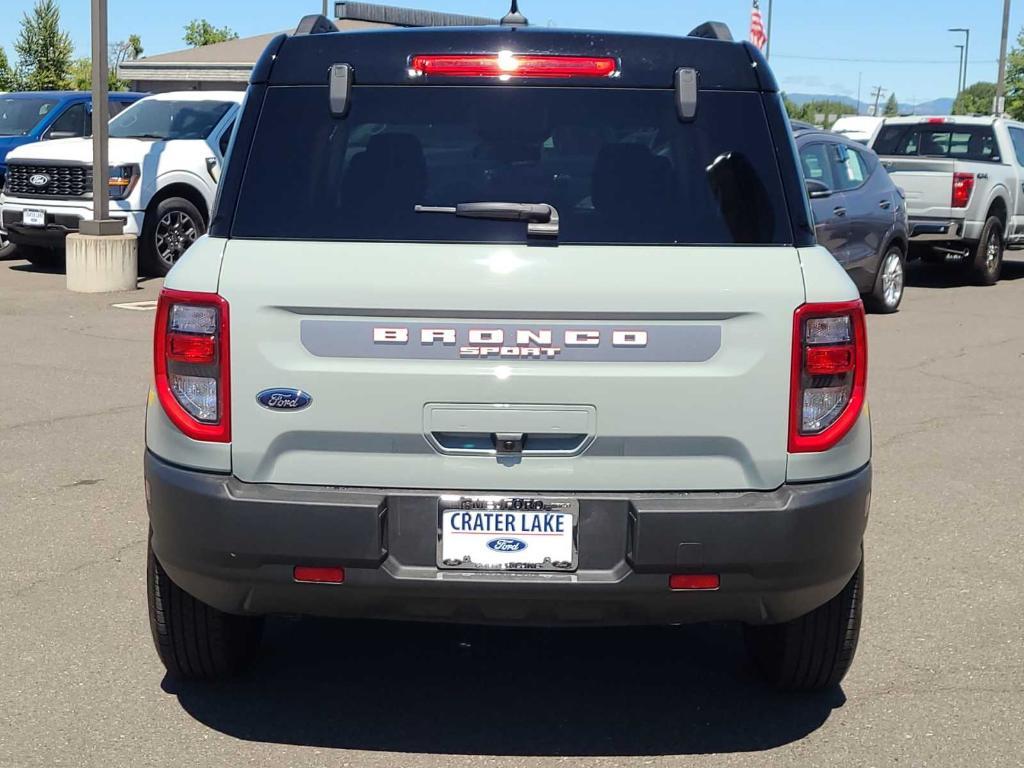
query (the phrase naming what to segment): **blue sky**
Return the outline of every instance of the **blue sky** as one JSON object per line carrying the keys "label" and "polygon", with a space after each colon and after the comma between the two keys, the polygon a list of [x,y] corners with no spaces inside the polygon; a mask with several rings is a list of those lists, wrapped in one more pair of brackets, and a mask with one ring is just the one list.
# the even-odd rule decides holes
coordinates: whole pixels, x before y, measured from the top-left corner
{"label": "blue sky", "polygon": [[[774,0],[772,64],[784,88],[791,92],[856,94],[860,77],[862,97],[866,102],[870,88],[877,85],[896,92],[901,102],[920,102],[954,94],[959,53],[953,46],[963,38],[945,31],[950,27],[972,27],[970,81],[995,80],[1003,0],[859,0],[855,3],[817,0]],[[140,34],[148,54],[180,49],[183,26],[192,18],[205,17],[215,24],[230,26],[243,36],[287,29],[305,12],[320,12],[320,1],[284,2],[277,0],[180,0],[109,0],[111,41],[122,39],[133,33]],[[522,10],[537,24],[684,34],[701,21],[712,18],[727,22],[738,36],[747,36],[750,0],[546,0],[521,0]],[[393,4],[498,17],[507,8],[507,0],[395,0]],[[85,0],[58,0],[65,28],[70,31],[80,55],[87,55],[89,32],[89,3]],[[18,18],[33,5],[32,0],[2,0],[0,43],[11,58]],[[1011,21],[1011,44],[1024,23],[1024,3],[1016,2]]]}

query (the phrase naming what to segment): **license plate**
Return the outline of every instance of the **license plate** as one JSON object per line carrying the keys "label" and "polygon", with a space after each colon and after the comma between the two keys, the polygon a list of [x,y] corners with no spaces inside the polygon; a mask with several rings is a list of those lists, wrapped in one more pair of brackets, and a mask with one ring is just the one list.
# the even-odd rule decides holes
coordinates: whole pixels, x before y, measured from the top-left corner
{"label": "license plate", "polygon": [[497,496],[444,496],[439,501],[439,523],[438,568],[454,570],[571,572],[577,568],[577,530],[579,515],[579,505],[576,499],[557,498]]}
{"label": "license plate", "polygon": [[25,209],[23,213],[22,223],[27,226],[41,227],[46,225],[46,216],[45,211],[36,209]]}

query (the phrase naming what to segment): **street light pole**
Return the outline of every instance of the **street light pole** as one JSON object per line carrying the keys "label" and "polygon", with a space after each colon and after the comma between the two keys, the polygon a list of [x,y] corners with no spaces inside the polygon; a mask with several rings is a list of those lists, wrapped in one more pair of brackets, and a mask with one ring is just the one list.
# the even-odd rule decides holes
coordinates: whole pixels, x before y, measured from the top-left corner
{"label": "street light pole", "polygon": [[998,115],[1002,115],[1005,111],[1006,68],[1007,64],[1007,49],[1009,29],[1011,0],[1004,0],[1004,7],[998,79],[995,101],[993,107],[994,114]]}
{"label": "street light pole", "polygon": [[81,222],[81,233],[87,235],[119,235],[123,233],[124,220],[111,220],[109,213],[109,175],[108,130],[109,111],[108,96],[108,61],[107,0],[91,0],[92,92],[93,174],[93,220]]}
{"label": "street light pole", "polygon": [[954,33],[963,33],[965,36],[965,42],[961,64],[961,69],[959,77],[958,93],[966,89],[968,84],[968,72],[970,45],[970,29],[966,28],[951,28],[947,31]]}
{"label": "street light pole", "polygon": [[954,46],[959,49],[960,61],[957,74],[958,76],[956,94],[958,100],[963,90],[963,75],[964,57],[965,45],[958,45]]}

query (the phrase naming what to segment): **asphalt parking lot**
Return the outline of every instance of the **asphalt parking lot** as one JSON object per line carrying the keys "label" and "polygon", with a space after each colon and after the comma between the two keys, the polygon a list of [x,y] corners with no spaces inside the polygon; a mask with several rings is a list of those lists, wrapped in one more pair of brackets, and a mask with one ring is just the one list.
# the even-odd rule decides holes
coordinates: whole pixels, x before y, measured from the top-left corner
{"label": "asphalt parking lot", "polygon": [[1024,427],[1020,404],[1024,372],[1024,259],[1007,262],[1004,283],[989,289],[962,286],[946,271],[914,269],[902,313],[870,319],[871,399],[875,430],[875,492],[867,549],[867,615],[858,658],[841,692],[809,697],[776,695],[763,687],[742,660],[739,631],[729,626],[633,631],[546,632],[276,620],[269,627],[264,660],[251,678],[219,688],[166,681],[150,641],[145,605],[145,510],[142,484],[143,416],[149,377],[151,312],[114,308],[115,303],[153,300],[160,284],[148,281],[135,294],[87,296],[66,293],[63,275],[36,271],[20,260],[0,264],[0,766],[359,766],[826,766],[1024,766],[1021,731],[1024,714]]}

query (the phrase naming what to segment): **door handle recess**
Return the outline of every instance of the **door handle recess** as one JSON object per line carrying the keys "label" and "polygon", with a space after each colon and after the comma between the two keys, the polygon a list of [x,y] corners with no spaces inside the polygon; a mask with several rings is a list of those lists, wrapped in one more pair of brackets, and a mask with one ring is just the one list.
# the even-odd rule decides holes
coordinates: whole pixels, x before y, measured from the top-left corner
{"label": "door handle recess", "polygon": [[879,204],[881,209],[888,210],[891,208],[891,203],[892,202],[883,200]]}
{"label": "door handle recess", "polygon": [[844,207],[836,207],[833,212],[837,217],[844,217],[847,213],[847,209]]}

